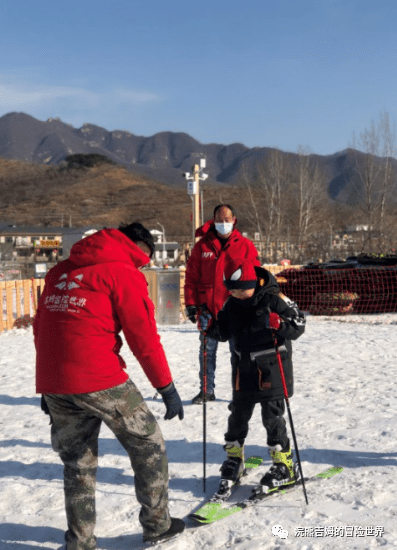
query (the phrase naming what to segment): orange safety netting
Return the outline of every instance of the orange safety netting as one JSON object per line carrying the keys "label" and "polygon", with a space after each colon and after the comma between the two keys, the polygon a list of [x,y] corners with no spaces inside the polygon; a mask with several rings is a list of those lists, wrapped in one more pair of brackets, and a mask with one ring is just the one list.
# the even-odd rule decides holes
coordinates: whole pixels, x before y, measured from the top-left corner
{"label": "orange safety netting", "polygon": [[351,268],[347,267],[309,267],[287,269],[279,273],[276,277],[282,292],[298,304],[299,308],[314,315],[330,315],[397,312],[397,266],[388,267],[384,266],[367,266]]}

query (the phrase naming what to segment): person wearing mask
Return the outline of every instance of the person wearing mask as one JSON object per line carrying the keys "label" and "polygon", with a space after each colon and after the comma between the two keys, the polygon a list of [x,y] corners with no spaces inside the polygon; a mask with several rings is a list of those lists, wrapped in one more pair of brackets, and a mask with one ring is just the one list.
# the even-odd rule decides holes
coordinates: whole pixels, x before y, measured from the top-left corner
{"label": "person wearing mask", "polygon": [[[233,207],[227,204],[220,204],[215,207],[212,219],[196,230],[196,237],[201,237],[193,248],[186,267],[184,294],[187,318],[195,324],[201,309],[205,307],[215,319],[229,295],[223,283],[224,268],[226,260],[234,258],[243,258],[253,261],[255,265],[260,266],[257,250],[251,241],[243,236],[236,228],[237,221]],[[203,385],[204,363],[204,334],[200,332],[199,362],[200,366],[200,392],[193,398],[192,403],[199,404],[204,400],[209,401],[215,400],[215,382],[216,356],[218,344],[217,340],[207,337],[207,392],[204,394]],[[233,339],[229,342],[231,353],[233,349]]]}

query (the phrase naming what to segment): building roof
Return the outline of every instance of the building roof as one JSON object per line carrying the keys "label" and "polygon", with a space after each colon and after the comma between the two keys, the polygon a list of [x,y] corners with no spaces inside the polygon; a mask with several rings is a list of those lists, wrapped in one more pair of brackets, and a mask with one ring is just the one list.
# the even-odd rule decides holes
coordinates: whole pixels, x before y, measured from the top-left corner
{"label": "building roof", "polygon": [[98,230],[104,228],[102,227],[92,225],[83,227],[55,227],[33,226],[19,226],[7,224],[8,225],[0,225],[0,234],[10,236],[34,236],[57,235],[61,235],[81,233],[82,234],[90,229],[94,229]]}
{"label": "building roof", "polygon": [[10,221],[8,221],[0,220],[0,232],[4,226],[5,227],[15,225],[14,222]]}

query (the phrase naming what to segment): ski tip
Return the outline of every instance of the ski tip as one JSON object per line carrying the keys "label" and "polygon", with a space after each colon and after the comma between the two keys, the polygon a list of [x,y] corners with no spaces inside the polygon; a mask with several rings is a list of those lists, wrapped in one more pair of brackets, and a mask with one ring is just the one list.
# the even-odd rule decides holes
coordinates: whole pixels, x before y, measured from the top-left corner
{"label": "ski tip", "polygon": [[335,467],[331,467],[326,470],[315,475],[315,477],[325,479],[342,472],[343,471],[343,467],[339,466]]}

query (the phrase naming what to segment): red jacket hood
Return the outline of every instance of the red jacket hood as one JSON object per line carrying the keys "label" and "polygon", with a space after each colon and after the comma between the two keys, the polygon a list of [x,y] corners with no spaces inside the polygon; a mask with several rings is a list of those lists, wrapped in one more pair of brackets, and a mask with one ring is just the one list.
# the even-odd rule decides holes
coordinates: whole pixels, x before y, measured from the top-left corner
{"label": "red jacket hood", "polygon": [[34,333],[36,349],[36,390],[40,393],[55,393],[68,394],[96,392],[123,384],[128,378],[125,362],[120,354],[122,340],[119,334],[122,330],[128,344],[154,388],[160,388],[170,384],[172,378],[156,326],[154,305],[149,296],[146,278],[139,268],[149,262],[149,257],[120,231],[116,229],[105,229],[77,242],[72,248],[70,258],[54,266],[46,276],[46,282],[34,320]]}
{"label": "red jacket hood", "polygon": [[[204,236],[208,231],[212,230],[216,232],[215,226],[215,222],[213,219],[208,221],[203,225],[202,226],[197,228],[195,232],[195,236],[196,238]],[[234,223],[234,229],[236,228],[237,220],[237,218]]]}
{"label": "red jacket hood", "polygon": [[99,231],[75,243],[72,247],[69,260],[79,266],[86,266],[112,262],[120,262],[131,263],[137,268],[144,266],[150,262],[150,258],[134,243],[120,231],[113,228]]}

